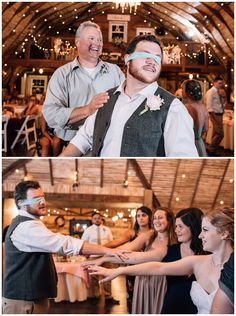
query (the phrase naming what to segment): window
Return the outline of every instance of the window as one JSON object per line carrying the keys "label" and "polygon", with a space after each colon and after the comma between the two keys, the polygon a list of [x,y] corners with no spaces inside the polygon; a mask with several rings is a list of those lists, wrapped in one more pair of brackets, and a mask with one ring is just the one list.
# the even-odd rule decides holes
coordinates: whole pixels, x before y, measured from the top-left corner
{"label": "window", "polygon": [[136,35],[155,35],[154,28],[137,28],[136,31]]}
{"label": "window", "polygon": [[109,21],[109,42],[116,43],[116,42],[119,43],[124,42],[122,43],[127,43],[127,22],[123,22]]}

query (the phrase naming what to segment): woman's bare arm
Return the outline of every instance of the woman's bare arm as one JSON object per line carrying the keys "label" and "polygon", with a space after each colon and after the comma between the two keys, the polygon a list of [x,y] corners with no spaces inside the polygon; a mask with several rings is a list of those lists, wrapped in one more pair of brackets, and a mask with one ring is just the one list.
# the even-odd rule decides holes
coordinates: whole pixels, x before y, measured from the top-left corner
{"label": "woman's bare arm", "polygon": [[81,262],[81,266],[86,268],[95,265],[99,266],[106,262],[118,263],[123,264],[136,264],[153,261],[160,261],[163,259],[167,252],[167,247],[161,247],[161,248],[150,251],[144,252],[134,252],[126,253],[127,258],[122,260],[116,257],[104,256],[100,258],[93,260],[89,260],[82,263]]}
{"label": "woman's bare arm", "polygon": [[152,262],[144,263],[136,265],[124,267],[120,267],[116,269],[107,269],[102,267],[96,266],[92,266],[90,269],[90,275],[102,275],[106,277],[100,281],[103,283],[111,280],[120,275],[160,275],[178,275],[176,276],[185,275],[189,275],[193,273],[194,269],[195,262],[196,256],[190,256],[180,260],[168,263],[158,262]]}
{"label": "woman's bare arm", "polygon": [[121,249],[122,249],[130,251],[140,251],[145,249],[145,248],[149,243],[153,235],[153,230],[141,234],[131,242],[128,244],[124,245],[118,248]]}
{"label": "woman's bare arm", "polygon": [[120,238],[113,240],[109,242],[104,245],[105,246],[109,248],[115,248],[120,246],[130,241],[130,240],[134,235],[134,230],[132,229],[128,229],[130,230],[125,231]]}

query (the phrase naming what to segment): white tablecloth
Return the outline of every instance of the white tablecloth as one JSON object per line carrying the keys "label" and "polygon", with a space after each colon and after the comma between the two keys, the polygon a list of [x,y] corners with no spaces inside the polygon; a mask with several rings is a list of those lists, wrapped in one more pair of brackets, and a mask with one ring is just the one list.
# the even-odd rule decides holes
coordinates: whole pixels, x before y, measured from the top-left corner
{"label": "white tablecloth", "polygon": [[[234,119],[229,119],[228,116],[224,115],[223,120],[224,137],[220,144],[220,146],[222,146],[226,149],[234,150]],[[209,128],[207,133],[206,142],[211,145],[211,141],[213,132],[213,127],[211,122],[209,118]]]}
{"label": "white tablecloth", "polygon": [[58,291],[56,299],[55,297],[55,302],[59,302],[64,300],[72,302],[79,301],[83,301],[87,299],[88,295],[88,281],[87,272],[83,270],[83,269],[79,267],[79,263],[61,262],[56,262],[55,264],[57,272],[58,278]]}

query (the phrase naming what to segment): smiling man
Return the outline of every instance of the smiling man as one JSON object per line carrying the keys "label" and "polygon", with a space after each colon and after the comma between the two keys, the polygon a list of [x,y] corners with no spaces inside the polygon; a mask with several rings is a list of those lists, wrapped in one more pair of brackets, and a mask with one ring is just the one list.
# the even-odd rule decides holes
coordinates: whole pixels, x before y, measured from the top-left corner
{"label": "smiling man", "polygon": [[46,97],[43,107],[43,114],[49,126],[53,128],[57,136],[65,141],[71,140],[80,126],[83,124],[85,118],[94,113],[96,109],[101,108],[109,97],[105,91],[118,85],[124,80],[124,75],[118,66],[103,61],[98,57],[101,55],[103,46],[103,39],[101,31],[98,25],[92,22],[88,21],[82,23],[79,27],[76,33],[75,40],[78,56],[71,62],[57,69],[50,80],[48,85]]}
{"label": "smiling man", "polygon": [[43,190],[37,181],[22,181],[16,186],[14,194],[15,202],[18,209],[19,213],[12,221],[7,231],[5,239],[4,268],[5,268],[3,282],[3,314],[32,314],[30,313],[42,314],[47,313],[49,306],[49,298],[54,298],[57,294],[57,279],[55,265],[52,257],[52,253],[59,253],[63,255],[77,255],[81,254],[86,255],[93,254],[102,255],[106,254],[123,256],[121,251],[112,250],[103,246],[91,244],[73,237],[51,232],[46,227],[40,219],[40,216],[45,216],[47,213]]}
{"label": "smiling man", "polygon": [[190,156],[194,157],[198,156],[194,141],[193,122],[184,105],[174,96],[159,86],[157,80],[161,71],[162,49],[159,41],[154,35],[142,35],[136,37],[130,42],[126,51],[125,60],[127,67],[127,76],[126,81],[119,86],[108,91],[109,99],[105,105],[88,118],[83,126],[60,156],[80,156],[86,153],[87,151],[92,150],[92,156],[103,156],[112,157],[127,156],[131,157],[144,156],[148,157],[163,156],[181,157]]}

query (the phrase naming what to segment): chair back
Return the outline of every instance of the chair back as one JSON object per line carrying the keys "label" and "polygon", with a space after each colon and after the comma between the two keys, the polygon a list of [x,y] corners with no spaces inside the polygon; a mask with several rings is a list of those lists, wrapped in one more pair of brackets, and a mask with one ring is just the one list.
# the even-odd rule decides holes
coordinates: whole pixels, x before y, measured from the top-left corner
{"label": "chair back", "polygon": [[2,152],[7,152],[7,128],[8,122],[10,117],[8,116],[2,116]]}
{"label": "chair back", "polygon": [[[18,141],[23,137],[22,145],[26,140],[27,147],[27,150],[29,150],[36,147],[37,136],[36,131],[35,116],[33,115],[34,116],[27,115],[21,127],[18,131],[17,135],[12,145],[11,144],[11,149],[13,149]],[[30,137],[33,136],[33,138],[31,142]]]}

